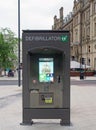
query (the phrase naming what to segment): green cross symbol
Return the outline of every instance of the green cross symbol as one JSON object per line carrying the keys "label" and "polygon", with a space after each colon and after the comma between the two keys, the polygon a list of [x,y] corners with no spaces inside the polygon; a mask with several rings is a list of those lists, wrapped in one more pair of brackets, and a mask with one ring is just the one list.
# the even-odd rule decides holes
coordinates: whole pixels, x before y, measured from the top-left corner
{"label": "green cross symbol", "polygon": [[68,36],[67,35],[63,35],[62,37],[61,35],[61,41],[64,42],[68,42]]}

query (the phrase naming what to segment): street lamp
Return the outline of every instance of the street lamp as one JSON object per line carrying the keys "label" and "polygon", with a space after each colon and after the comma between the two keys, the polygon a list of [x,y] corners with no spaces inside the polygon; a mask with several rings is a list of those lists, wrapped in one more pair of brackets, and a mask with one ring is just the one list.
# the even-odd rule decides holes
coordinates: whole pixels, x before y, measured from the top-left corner
{"label": "street lamp", "polygon": [[20,0],[18,0],[18,84],[19,88],[21,84],[20,75],[21,77],[20,68]]}
{"label": "street lamp", "polygon": [[80,16],[80,49],[81,53],[80,60],[80,79],[84,79],[84,72],[82,70],[82,11],[81,9]]}

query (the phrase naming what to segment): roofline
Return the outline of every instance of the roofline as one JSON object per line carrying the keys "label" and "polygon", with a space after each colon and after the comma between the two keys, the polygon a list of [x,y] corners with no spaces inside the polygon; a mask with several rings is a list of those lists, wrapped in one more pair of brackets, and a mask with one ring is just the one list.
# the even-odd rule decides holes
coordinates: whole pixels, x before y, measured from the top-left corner
{"label": "roofline", "polygon": [[64,32],[65,33],[69,33],[69,31],[67,30],[23,30],[22,29],[23,33],[60,33]]}

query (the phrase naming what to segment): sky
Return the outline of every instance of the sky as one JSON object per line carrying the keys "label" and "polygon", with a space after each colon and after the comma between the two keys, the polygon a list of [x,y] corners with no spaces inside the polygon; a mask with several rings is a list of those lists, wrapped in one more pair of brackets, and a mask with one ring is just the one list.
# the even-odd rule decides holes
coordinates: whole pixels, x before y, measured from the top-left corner
{"label": "sky", "polygon": [[[26,29],[33,30],[51,30],[52,28],[53,23],[54,25],[54,21],[53,18],[56,14],[59,19],[59,10],[62,6],[64,9],[64,17],[66,17],[73,9],[73,0],[20,0],[20,33],[22,36],[22,30],[28,30]],[[0,0],[0,28],[6,28],[6,27],[11,29],[16,35],[17,37],[18,35],[18,0]]]}

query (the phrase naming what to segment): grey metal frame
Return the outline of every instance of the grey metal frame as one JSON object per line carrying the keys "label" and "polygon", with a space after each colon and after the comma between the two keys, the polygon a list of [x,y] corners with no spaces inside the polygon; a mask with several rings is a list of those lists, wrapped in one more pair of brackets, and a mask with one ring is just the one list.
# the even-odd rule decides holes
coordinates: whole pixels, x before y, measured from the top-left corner
{"label": "grey metal frame", "polygon": [[[62,43],[62,41],[42,41],[32,41],[28,40],[26,41],[25,37],[28,36],[34,36],[38,34],[39,36],[42,35],[44,36],[49,35],[49,36],[53,35],[57,35],[57,36],[61,35],[65,35],[65,34],[69,37],[70,37],[69,31],[60,31],[42,30],[24,30],[23,33],[23,38],[22,36],[23,42],[23,49],[22,47],[23,53],[23,85],[22,89],[23,95],[22,93],[23,107],[23,114],[22,123],[25,124],[32,124],[32,119],[61,119],[60,125],[70,125],[70,39],[68,39],[68,42],[66,43]],[[30,69],[30,53],[32,50],[35,54],[35,51],[39,49],[40,48],[47,48],[52,49],[56,51],[56,50],[61,52],[63,56],[63,92],[63,105],[65,105],[61,108],[31,108],[29,107],[30,101],[29,81],[28,79],[30,75],[28,69],[29,67]]]}

